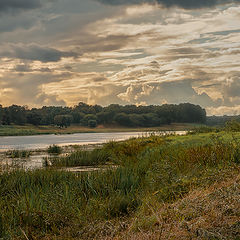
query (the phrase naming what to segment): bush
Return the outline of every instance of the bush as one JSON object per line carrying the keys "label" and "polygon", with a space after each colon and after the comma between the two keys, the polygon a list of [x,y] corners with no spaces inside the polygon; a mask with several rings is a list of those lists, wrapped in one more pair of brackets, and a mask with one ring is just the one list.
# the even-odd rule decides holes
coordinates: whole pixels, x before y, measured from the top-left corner
{"label": "bush", "polygon": [[48,147],[47,152],[50,154],[61,154],[62,152],[62,148],[59,146],[56,145],[52,145]]}
{"label": "bush", "polygon": [[235,120],[231,121],[226,122],[225,126],[225,130],[228,131],[235,132],[239,132],[240,130],[240,122]]}

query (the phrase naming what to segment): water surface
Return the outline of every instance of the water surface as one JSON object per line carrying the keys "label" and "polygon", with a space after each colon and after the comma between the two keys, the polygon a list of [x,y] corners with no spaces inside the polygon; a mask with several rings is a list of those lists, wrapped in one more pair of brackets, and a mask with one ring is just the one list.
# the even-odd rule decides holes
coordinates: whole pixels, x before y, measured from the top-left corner
{"label": "water surface", "polygon": [[50,145],[54,144],[62,146],[69,145],[80,145],[93,144],[104,143],[108,141],[113,140],[118,141],[127,139],[131,137],[136,137],[141,136],[145,133],[141,132],[120,132],[116,133],[79,133],[73,134],[53,135],[55,134],[49,135],[23,136],[14,136],[0,137],[0,151],[4,151],[12,149],[26,150],[35,149],[42,149],[46,148]]}
{"label": "water surface", "polygon": [[[118,141],[124,140],[128,139],[132,137],[137,137],[148,136],[153,133],[139,132],[120,132],[116,133],[82,133],[62,135],[47,135],[25,136],[18,136],[0,137],[0,165],[7,167],[8,165],[11,169],[16,168],[30,169],[43,168],[43,157],[51,157],[44,151],[34,151],[34,150],[45,149],[50,145],[54,144],[62,146],[76,145],[87,146],[88,150],[97,146],[93,144],[102,144],[111,140]],[[5,152],[12,149],[25,150],[33,150],[32,154],[29,158],[21,158],[13,159],[5,154]],[[185,131],[179,131],[173,133],[179,134],[185,134]],[[81,171],[78,169],[71,169],[71,171]],[[160,134],[172,133],[173,132],[164,132]],[[89,171],[89,169],[84,169],[84,171]],[[159,134],[161,133],[154,133],[155,134]]]}
{"label": "water surface", "polygon": [[[23,136],[10,136],[0,137],[0,151],[5,151],[13,149],[25,150],[42,149],[46,148],[50,145],[54,144],[62,146],[73,145],[99,144],[107,142],[111,140],[117,141],[124,140],[128,139],[132,137],[139,137],[144,136],[148,133],[144,132],[116,132],[112,133],[79,133],[73,134],[53,135],[55,134],[49,135]],[[181,134],[185,134],[185,131],[178,131],[174,133]]]}

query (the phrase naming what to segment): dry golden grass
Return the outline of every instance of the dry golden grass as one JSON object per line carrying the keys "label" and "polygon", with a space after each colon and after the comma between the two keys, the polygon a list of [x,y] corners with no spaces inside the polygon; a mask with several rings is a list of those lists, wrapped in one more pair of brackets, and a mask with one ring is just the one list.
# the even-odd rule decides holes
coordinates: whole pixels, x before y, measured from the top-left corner
{"label": "dry golden grass", "polygon": [[240,240],[240,169],[235,169],[234,171],[225,173],[220,182],[216,182],[206,189],[192,191],[185,197],[172,204],[165,204],[159,205],[152,202],[146,203],[145,213],[149,214],[136,217],[125,226],[126,230],[115,236],[114,232],[112,232],[106,237],[99,235],[94,239],[117,240],[165,240],[169,239],[188,240],[217,239],[236,240]]}

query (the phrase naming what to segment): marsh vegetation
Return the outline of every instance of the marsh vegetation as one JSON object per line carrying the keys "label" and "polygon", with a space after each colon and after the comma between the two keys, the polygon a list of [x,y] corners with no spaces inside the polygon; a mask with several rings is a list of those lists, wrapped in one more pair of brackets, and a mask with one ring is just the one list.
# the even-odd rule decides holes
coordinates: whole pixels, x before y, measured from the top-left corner
{"label": "marsh vegetation", "polygon": [[[178,238],[183,239],[239,239],[239,194],[240,134],[231,132],[193,133],[185,136],[154,136],[134,138],[121,142],[112,141],[92,151],[79,149],[65,156],[56,156],[50,160],[52,165],[44,169],[29,171],[17,170],[10,172],[2,172],[0,176],[0,208],[1,212],[0,223],[0,237],[4,239],[54,239],[116,239],[170,239]],[[118,168],[111,168],[101,171],[72,173],[65,171],[63,167],[84,166],[99,166],[114,165]]]}

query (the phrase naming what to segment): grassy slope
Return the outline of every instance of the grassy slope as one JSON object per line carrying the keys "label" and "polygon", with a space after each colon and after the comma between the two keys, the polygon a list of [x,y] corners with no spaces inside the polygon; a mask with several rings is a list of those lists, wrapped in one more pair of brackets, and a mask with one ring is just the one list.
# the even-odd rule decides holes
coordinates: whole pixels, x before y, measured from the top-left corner
{"label": "grassy slope", "polygon": [[188,130],[193,128],[199,125],[193,124],[171,124],[173,125],[168,125],[160,127],[148,128],[129,128],[123,127],[105,126],[107,127],[100,126],[96,128],[91,128],[75,125],[71,125],[70,127],[61,129],[57,127],[53,126],[35,126],[31,125],[21,126],[16,125],[6,126],[0,126],[0,136],[28,135],[49,134],[61,134],[82,133],[94,132],[98,133],[111,132],[115,132],[148,131],[153,131],[174,130]]}
{"label": "grassy slope", "polygon": [[[158,239],[233,239],[237,240],[240,239],[240,209],[239,205],[240,187],[240,176],[239,171],[232,170],[221,173],[218,180],[205,189],[194,189],[187,194],[186,196],[171,204],[165,203],[160,204],[152,200],[146,203],[141,212],[138,216],[132,219],[125,231],[123,229],[114,239],[130,239],[135,240]],[[103,239],[112,239],[110,236]]]}
{"label": "grassy slope", "polygon": [[[28,172],[17,171],[10,173],[5,173],[0,176],[0,208],[1,212],[0,223],[0,237],[7,239],[37,239],[232,239],[236,240],[240,238],[239,226],[240,222],[239,195],[240,134],[223,132],[216,134],[211,133],[194,135],[162,137],[152,136],[148,138],[134,139],[119,143],[111,142],[107,144],[100,149],[89,153],[79,152],[73,156],[69,154],[67,166],[85,165],[84,158],[91,164],[91,160],[98,159],[97,164],[112,163],[119,165],[118,169],[101,172],[78,174],[57,171],[53,168]],[[66,159],[62,158],[57,162],[66,164]]]}

